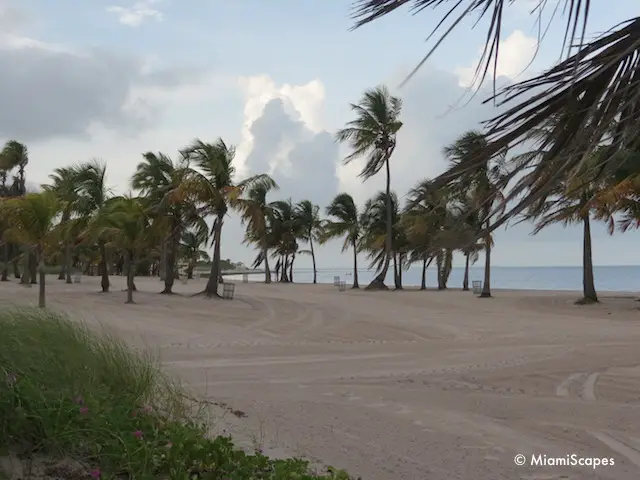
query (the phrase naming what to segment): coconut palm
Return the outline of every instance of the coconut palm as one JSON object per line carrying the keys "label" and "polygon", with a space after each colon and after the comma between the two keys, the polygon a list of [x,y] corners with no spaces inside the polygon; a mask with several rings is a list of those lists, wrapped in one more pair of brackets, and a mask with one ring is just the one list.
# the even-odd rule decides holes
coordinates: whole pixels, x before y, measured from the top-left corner
{"label": "coconut palm", "polygon": [[[391,183],[390,160],[396,146],[396,136],[403,123],[399,120],[402,104],[400,99],[391,95],[386,86],[380,86],[366,91],[358,104],[351,104],[351,108],[356,115],[356,119],[348,122],[346,127],[338,131],[336,135],[337,140],[341,142],[347,142],[353,151],[344,160],[345,165],[358,158],[365,158],[365,164],[359,176],[365,181],[378,173],[384,167],[386,174],[386,186],[385,190],[387,197],[391,198]],[[384,259],[378,274],[365,289],[386,289],[385,281],[392,254],[392,205],[388,202],[386,216],[386,234],[384,254]]]}
{"label": "coconut palm", "polygon": [[271,202],[271,206],[273,213],[270,228],[273,245],[274,255],[279,258],[278,262],[280,270],[280,281],[286,283],[293,282],[293,267],[296,255],[299,245],[297,241],[300,237],[300,225],[296,216],[295,207],[290,199]]}
{"label": "coconut palm", "polygon": [[[490,225],[493,230],[548,195],[556,186],[558,181],[568,176],[583,174],[584,159],[597,151],[603,138],[610,135],[611,141],[602,152],[598,171],[616,164],[617,152],[636,149],[640,128],[635,115],[629,113],[637,110],[637,97],[628,93],[640,90],[640,17],[632,18],[603,29],[605,33],[586,39],[587,20],[593,1],[564,0],[565,9],[568,13],[565,35],[561,48],[567,57],[539,75],[505,87],[497,96],[497,103],[520,101],[488,122],[487,137],[491,138],[482,154],[478,154],[464,166],[456,165],[437,179],[438,185],[456,182],[470,166],[484,164],[487,156],[491,157],[525,140],[532,130],[544,125],[553,117],[556,121],[541,149],[545,152],[540,161],[553,174],[536,180],[535,186],[520,198],[514,197],[507,212]],[[501,0],[416,0],[412,1],[356,0],[354,16],[357,20],[356,27],[369,23],[410,2],[417,11],[429,11],[428,7],[444,7],[443,18],[436,28],[444,27],[443,33],[418,67],[425,62],[446,36],[461,25],[478,25],[478,18],[471,23],[461,21],[467,17],[489,17],[485,47],[475,75],[483,81],[492,65],[497,66],[500,49],[496,48],[500,43],[504,18],[508,18],[507,9],[521,7],[525,0],[508,2]],[[557,3],[540,0],[530,11],[537,19],[549,16],[556,20]]]}
{"label": "coconut palm", "polygon": [[60,227],[64,230],[62,242],[63,257],[62,266],[58,279],[62,280],[66,279],[67,284],[72,283],[71,274],[71,266],[73,245],[78,230],[73,228],[76,222],[72,222],[72,216],[76,211],[78,207],[78,185],[77,181],[78,169],[74,167],[62,167],[54,169],[53,173],[48,176],[52,182],[50,185],[41,185],[44,190],[53,192],[58,199],[61,209]]}
{"label": "coconut palm", "polygon": [[99,212],[97,220],[95,224],[96,228],[95,233],[97,238],[112,244],[117,248],[124,252],[127,269],[126,273],[127,279],[127,304],[133,303],[134,279],[137,263],[144,254],[154,242],[155,234],[148,209],[148,204],[144,199],[130,196],[123,196],[110,199]]}
{"label": "coconut palm", "polygon": [[344,237],[344,242],[342,248],[342,252],[346,251],[350,246],[353,250],[354,268],[352,289],[359,289],[358,274],[358,243],[361,233],[361,214],[352,196],[347,193],[339,193],[326,208],[326,214],[331,218],[324,221],[321,242],[323,243],[330,239]]}
{"label": "coconut palm", "polygon": [[179,249],[180,258],[188,263],[186,271],[188,279],[193,279],[193,272],[197,263],[201,261],[208,262],[210,261],[210,257],[206,251],[202,249],[202,246],[207,244],[208,238],[208,227],[203,219],[202,223],[205,224],[194,230],[187,230],[182,233],[182,237]]}
{"label": "coconut palm", "polygon": [[495,209],[496,203],[503,205],[504,196],[501,191],[505,177],[503,165],[506,152],[502,152],[501,157],[493,158],[485,155],[482,163],[477,163],[477,158],[487,151],[487,140],[485,135],[476,131],[468,131],[463,134],[453,143],[444,148],[443,152],[452,167],[465,167],[465,174],[459,178],[457,184],[454,188],[454,192],[468,192],[475,207],[480,214],[479,223],[484,226],[485,232],[483,240],[485,249],[485,263],[483,287],[480,298],[491,298],[490,277],[492,239],[490,233],[494,217],[496,213]]}
{"label": "coconut palm", "polygon": [[197,213],[214,216],[213,233],[214,252],[210,275],[205,289],[202,293],[209,297],[218,296],[218,285],[220,277],[221,244],[222,228],[224,220],[230,208],[235,208],[244,191],[249,189],[258,184],[272,187],[275,183],[270,176],[263,174],[252,176],[237,183],[235,177],[235,169],[233,162],[235,155],[235,147],[229,146],[220,138],[213,144],[205,143],[197,139],[182,152],[186,159],[194,165],[188,167],[187,178],[182,188],[193,193],[201,207]]}
{"label": "coconut palm", "polygon": [[146,197],[153,207],[156,222],[163,222],[166,226],[166,234],[161,246],[160,274],[165,284],[162,294],[171,294],[176,273],[175,269],[180,240],[185,229],[199,218],[189,190],[183,187],[189,171],[184,160],[177,162],[172,161],[170,157],[162,153],[147,152],[143,154],[144,160],[138,164],[131,181],[132,187],[140,191],[142,195]]}
{"label": "coconut palm", "polygon": [[270,284],[272,280],[269,263],[269,232],[270,220],[273,214],[273,208],[267,201],[267,196],[270,190],[279,189],[275,181],[272,185],[261,183],[253,185],[246,191],[244,196],[238,200],[237,207],[241,214],[241,218],[242,222],[246,227],[245,243],[255,244],[260,248],[260,252],[254,263],[254,267],[257,267],[264,263],[265,273],[265,283]]}
{"label": "coconut palm", "polygon": [[51,242],[54,232],[55,222],[59,212],[60,204],[54,192],[28,193],[24,197],[13,198],[3,201],[0,205],[0,216],[5,220],[8,227],[4,233],[5,241],[10,241],[24,246],[28,254],[33,253],[37,261],[39,276],[39,289],[38,306],[43,309],[46,305],[45,288],[45,251]]}
{"label": "coconut palm", "polygon": [[296,205],[294,214],[297,218],[299,229],[299,239],[305,242],[309,243],[312,260],[313,270],[313,283],[317,284],[317,272],[314,245],[314,240],[318,242],[322,235],[322,221],[319,214],[320,207],[307,200],[302,200]]}
{"label": "coconut palm", "polygon": [[[97,219],[111,197],[111,192],[106,183],[106,164],[97,160],[93,160],[77,166],[78,172],[76,177],[79,197],[78,202],[78,216],[82,222],[82,227],[91,231],[96,229],[88,228],[89,224]],[[99,263],[99,268],[101,276],[101,288],[103,293],[108,293],[110,285],[107,257],[106,239],[99,236],[92,236],[87,237],[92,240],[96,239],[100,258]]]}

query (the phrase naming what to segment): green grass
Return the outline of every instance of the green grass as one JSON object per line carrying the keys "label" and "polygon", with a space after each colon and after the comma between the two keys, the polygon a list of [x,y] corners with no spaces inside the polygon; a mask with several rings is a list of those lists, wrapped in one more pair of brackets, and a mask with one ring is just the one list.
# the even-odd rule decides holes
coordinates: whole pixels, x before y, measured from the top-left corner
{"label": "green grass", "polygon": [[195,403],[185,395],[183,388],[161,372],[155,359],[147,354],[134,351],[115,337],[94,334],[85,327],[49,311],[20,309],[0,312],[0,451],[25,458],[44,455],[51,459],[64,458],[78,460],[87,470],[84,474],[105,479],[117,478],[190,480],[196,478],[212,480],[280,480],[349,479],[344,472],[330,470],[324,476],[309,472],[308,464],[300,459],[272,460],[259,453],[247,453],[235,448],[230,437],[207,438],[207,427]]}

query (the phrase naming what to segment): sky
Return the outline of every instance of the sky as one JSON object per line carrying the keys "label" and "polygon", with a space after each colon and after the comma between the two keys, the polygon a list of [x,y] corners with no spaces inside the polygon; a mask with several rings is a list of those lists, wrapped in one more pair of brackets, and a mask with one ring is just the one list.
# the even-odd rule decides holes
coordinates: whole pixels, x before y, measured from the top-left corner
{"label": "sky", "polygon": [[[363,183],[357,176],[362,164],[341,165],[349,149],[334,142],[334,133],[353,117],[349,104],[357,101],[365,89],[384,83],[404,101],[397,149],[392,159],[392,187],[401,197],[421,179],[438,175],[446,166],[441,148],[496,113],[494,105],[481,103],[492,92],[490,78],[471,100],[468,92],[483,43],[483,26],[464,21],[410,82],[399,89],[399,84],[432,45],[424,41],[443,13],[442,9],[413,16],[405,9],[353,32],[349,0],[302,1],[298,0],[181,1],[171,0],[0,0],[0,143],[13,138],[28,145],[31,159],[26,172],[31,185],[45,183],[54,168],[99,157],[108,164],[108,182],[116,193],[128,192],[130,176],[146,151],[163,152],[176,158],[178,150],[197,138],[210,142],[220,137],[237,147],[236,163],[239,179],[253,173],[270,173],[281,187],[270,199],[308,199],[324,208],[338,192],[349,191],[360,205],[384,186],[382,176]],[[518,0],[507,12],[497,69],[499,83],[514,82],[557,62],[563,38],[563,17],[551,26],[538,46],[538,28],[530,11],[536,0]],[[582,228],[555,226],[531,237],[531,224],[522,224],[497,231],[491,263],[502,266],[581,265]],[[603,225],[593,225],[595,265],[640,264],[637,232],[608,236]],[[617,0],[615,10],[595,1],[586,32],[594,36],[639,13],[636,0]],[[225,221],[221,256],[250,264],[256,252],[242,244],[243,228],[234,214]],[[316,248],[318,267],[341,267],[351,265],[351,253],[340,253],[341,241]],[[301,257],[297,267],[310,267],[310,258]]]}

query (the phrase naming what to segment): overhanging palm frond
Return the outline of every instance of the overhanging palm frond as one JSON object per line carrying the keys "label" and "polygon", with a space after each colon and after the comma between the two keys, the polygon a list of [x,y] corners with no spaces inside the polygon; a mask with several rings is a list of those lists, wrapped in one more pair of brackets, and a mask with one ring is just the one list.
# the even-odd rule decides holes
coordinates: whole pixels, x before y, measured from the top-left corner
{"label": "overhanging palm frond", "polygon": [[[413,76],[450,34],[468,17],[474,18],[474,27],[486,17],[490,18],[486,35],[485,45],[475,73],[474,83],[484,81],[488,73],[492,70],[495,90],[495,82],[500,43],[502,38],[502,26],[508,7],[516,5],[521,8],[522,4],[530,0],[354,0],[353,4],[353,17],[356,21],[353,29],[358,28],[390,13],[403,6],[409,6],[413,14],[422,12],[429,8],[435,9],[443,6],[446,11],[429,36],[428,41],[438,33],[437,39],[428,52],[403,83]],[[567,43],[571,48],[577,33],[581,40],[584,36],[591,0],[567,0],[555,2],[544,0],[537,0],[536,5],[531,7],[531,14],[536,16],[539,40],[549,27],[541,25],[544,17],[550,23],[555,19],[561,3],[565,3],[563,12],[567,15],[565,37],[561,48],[564,53]],[[552,9],[549,16],[545,15]]]}

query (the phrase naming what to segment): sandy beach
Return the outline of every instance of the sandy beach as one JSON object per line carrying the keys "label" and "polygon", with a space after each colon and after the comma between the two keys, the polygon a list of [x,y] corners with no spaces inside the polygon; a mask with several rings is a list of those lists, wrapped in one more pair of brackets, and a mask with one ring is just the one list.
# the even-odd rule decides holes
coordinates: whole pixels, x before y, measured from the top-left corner
{"label": "sandy beach", "polygon": [[[174,296],[157,295],[162,285],[157,279],[137,278],[136,305],[125,305],[124,277],[112,277],[114,293],[99,294],[99,277],[83,277],[82,284],[67,285],[50,276],[47,281],[49,307],[115,330],[130,342],[157,350],[166,368],[188,382],[195,391],[220,405],[213,420],[217,431],[227,430],[247,447],[254,445],[269,453],[303,456],[319,464],[332,464],[366,480],[527,479],[637,479],[640,472],[640,305],[627,294],[604,296],[600,305],[574,306],[578,293],[495,291],[495,298],[482,300],[462,291],[340,292],[330,285],[237,284],[235,301],[226,301],[187,296],[202,289],[205,281],[176,282]],[[613,458],[614,466],[516,466],[513,458],[518,454],[550,457]],[[37,287],[24,288],[14,282],[0,284],[1,304],[31,305],[37,301]]]}

